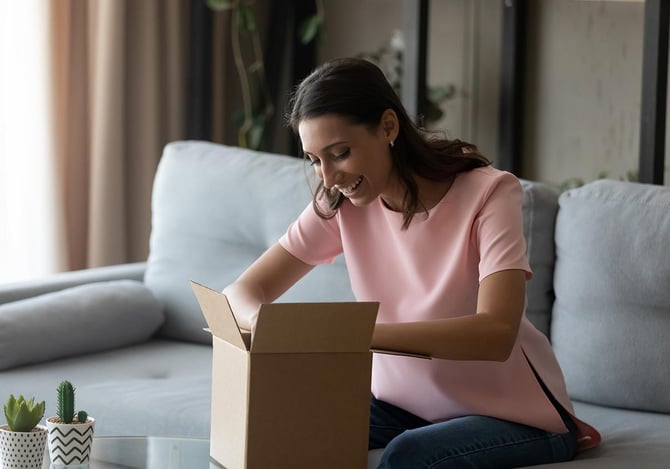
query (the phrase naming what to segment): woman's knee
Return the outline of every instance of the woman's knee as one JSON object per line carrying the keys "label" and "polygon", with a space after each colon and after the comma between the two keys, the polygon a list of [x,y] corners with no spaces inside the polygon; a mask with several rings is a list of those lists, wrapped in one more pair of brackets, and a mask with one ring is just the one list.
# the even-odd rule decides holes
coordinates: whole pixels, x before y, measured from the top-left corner
{"label": "woman's knee", "polygon": [[421,467],[418,458],[420,454],[419,449],[421,446],[417,440],[416,432],[412,430],[407,430],[391,440],[384,450],[378,469],[417,469]]}

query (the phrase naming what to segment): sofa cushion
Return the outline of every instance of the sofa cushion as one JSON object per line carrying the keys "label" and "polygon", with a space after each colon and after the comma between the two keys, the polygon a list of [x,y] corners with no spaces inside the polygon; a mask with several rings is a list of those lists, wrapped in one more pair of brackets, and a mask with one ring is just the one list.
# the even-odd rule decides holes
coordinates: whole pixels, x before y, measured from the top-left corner
{"label": "sofa cushion", "polygon": [[554,235],[555,219],[558,208],[558,190],[553,187],[543,183],[521,180],[524,195],[523,204],[524,235],[526,239],[528,259],[534,276],[526,285],[527,301],[526,314],[529,320],[542,332],[549,338],[551,314],[554,299],[553,282],[553,276],[555,257]]}
{"label": "sofa cushion", "polygon": [[670,457],[670,415],[659,413],[647,412],[601,406],[575,401],[574,406],[577,416],[597,428],[604,438],[600,446],[578,453],[574,461],[537,467],[547,469],[622,469],[638,468],[642,469],[667,468]]}
{"label": "sofa cushion", "polygon": [[[149,255],[144,281],[165,307],[166,321],[160,332],[163,337],[211,344],[211,336],[203,331],[206,324],[189,284],[189,279],[219,290],[233,281],[261,254],[277,240],[311,200],[309,185],[313,173],[300,158],[259,152],[205,142],[172,142],[165,147],[154,183],[152,202],[152,229]],[[342,255],[333,264],[319,266],[281,297],[279,301],[340,301],[353,299]]]}
{"label": "sofa cushion", "polygon": [[[208,372],[192,376],[170,376],[162,378],[149,377],[143,378],[125,378],[115,381],[82,384],[77,386],[78,399],[87,404],[86,409],[95,409],[88,412],[96,419],[96,437],[103,436],[123,435],[129,426],[138,435],[150,435],[156,437],[178,436],[192,438],[208,438],[210,427],[211,393],[211,374]],[[167,358],[175,354],[168,346],[165,350]],[[123,405],[115,406],[106,405],[110,400],[114,402],[123,402]],[[205,347],[200,344],[185,344],[191,347]],[[210,363],[211,359],[205,359],[204,363]],[[211,356],[211,349],[206,353]]]}
{"label": "sofa cushion", "polygon": [[0,370],[65,357],[74,356],[118,348],[145,341],[156,332],[164,319],[161,305],[141,282],[130,280],[119,280],[89,284],[0,305]]}
{"label": "sofa cushion", "polygon": [[670,373],[666,362],[670,352],[670,251],[670,187],[614,181],[598,181],[562,194],[556,225],[555,299],[551,335],[553,345],[564,372],[569,392],[575,399],[611,406],[666,412],[670,412]]}

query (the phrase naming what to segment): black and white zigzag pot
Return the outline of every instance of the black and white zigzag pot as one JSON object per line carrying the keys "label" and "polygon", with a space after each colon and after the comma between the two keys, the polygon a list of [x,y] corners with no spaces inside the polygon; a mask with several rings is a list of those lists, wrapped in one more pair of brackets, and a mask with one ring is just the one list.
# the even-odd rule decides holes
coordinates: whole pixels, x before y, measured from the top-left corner
{"label": "black and white zigzag pot", "polygon": [[39,425],[29,432],[15,432],[10,430],[8,425],[0,426],[0,467],[3,469],[41,469],[43,466],[44,452],[47,439],[47,427]]}
{"label": "black and white zigzag pot", "polygon": [[53,466],[65,466],[86,464],[89,460],[93,438],[95,419],[89,417],[85,423],[74,423],[68,424],[53,422],[58,419],[54,417],[47,419],[49,455]]}

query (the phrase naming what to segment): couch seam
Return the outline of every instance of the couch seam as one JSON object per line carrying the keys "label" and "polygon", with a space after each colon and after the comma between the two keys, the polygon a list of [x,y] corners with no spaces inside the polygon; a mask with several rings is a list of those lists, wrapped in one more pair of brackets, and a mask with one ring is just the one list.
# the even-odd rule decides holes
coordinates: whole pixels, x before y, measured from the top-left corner
{"label": "couch seam", "polygon": [[632,203],[637,205],[658,207],[665,208],[670,208],[670,203],[659,203],[655,200],[649,201],[641,201],[635,198],[608,195],[600,193],[579,193],[576,191],[570,191],[561,196],[561,200],[569,197],[575,199],[586,199],[616,202],[625,202]]}

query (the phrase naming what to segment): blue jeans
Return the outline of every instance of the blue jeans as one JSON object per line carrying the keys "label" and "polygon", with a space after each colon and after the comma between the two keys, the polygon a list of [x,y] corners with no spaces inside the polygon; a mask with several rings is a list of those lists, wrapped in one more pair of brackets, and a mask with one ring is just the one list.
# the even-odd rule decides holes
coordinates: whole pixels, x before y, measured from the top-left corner
{"label": "blue jeans", "polygon": [[559,407],[559,411],[570,432],[562,434],[553,433],[516,423],[479,415],[467,416],[433,424],[399,408],[373,397],[371,401],[371,411],[369,448],[385,448],[378,469],[466,469],[484,468],[499,469],[512,468],[572,460],[576,452],[576,427],[565,411]]}

